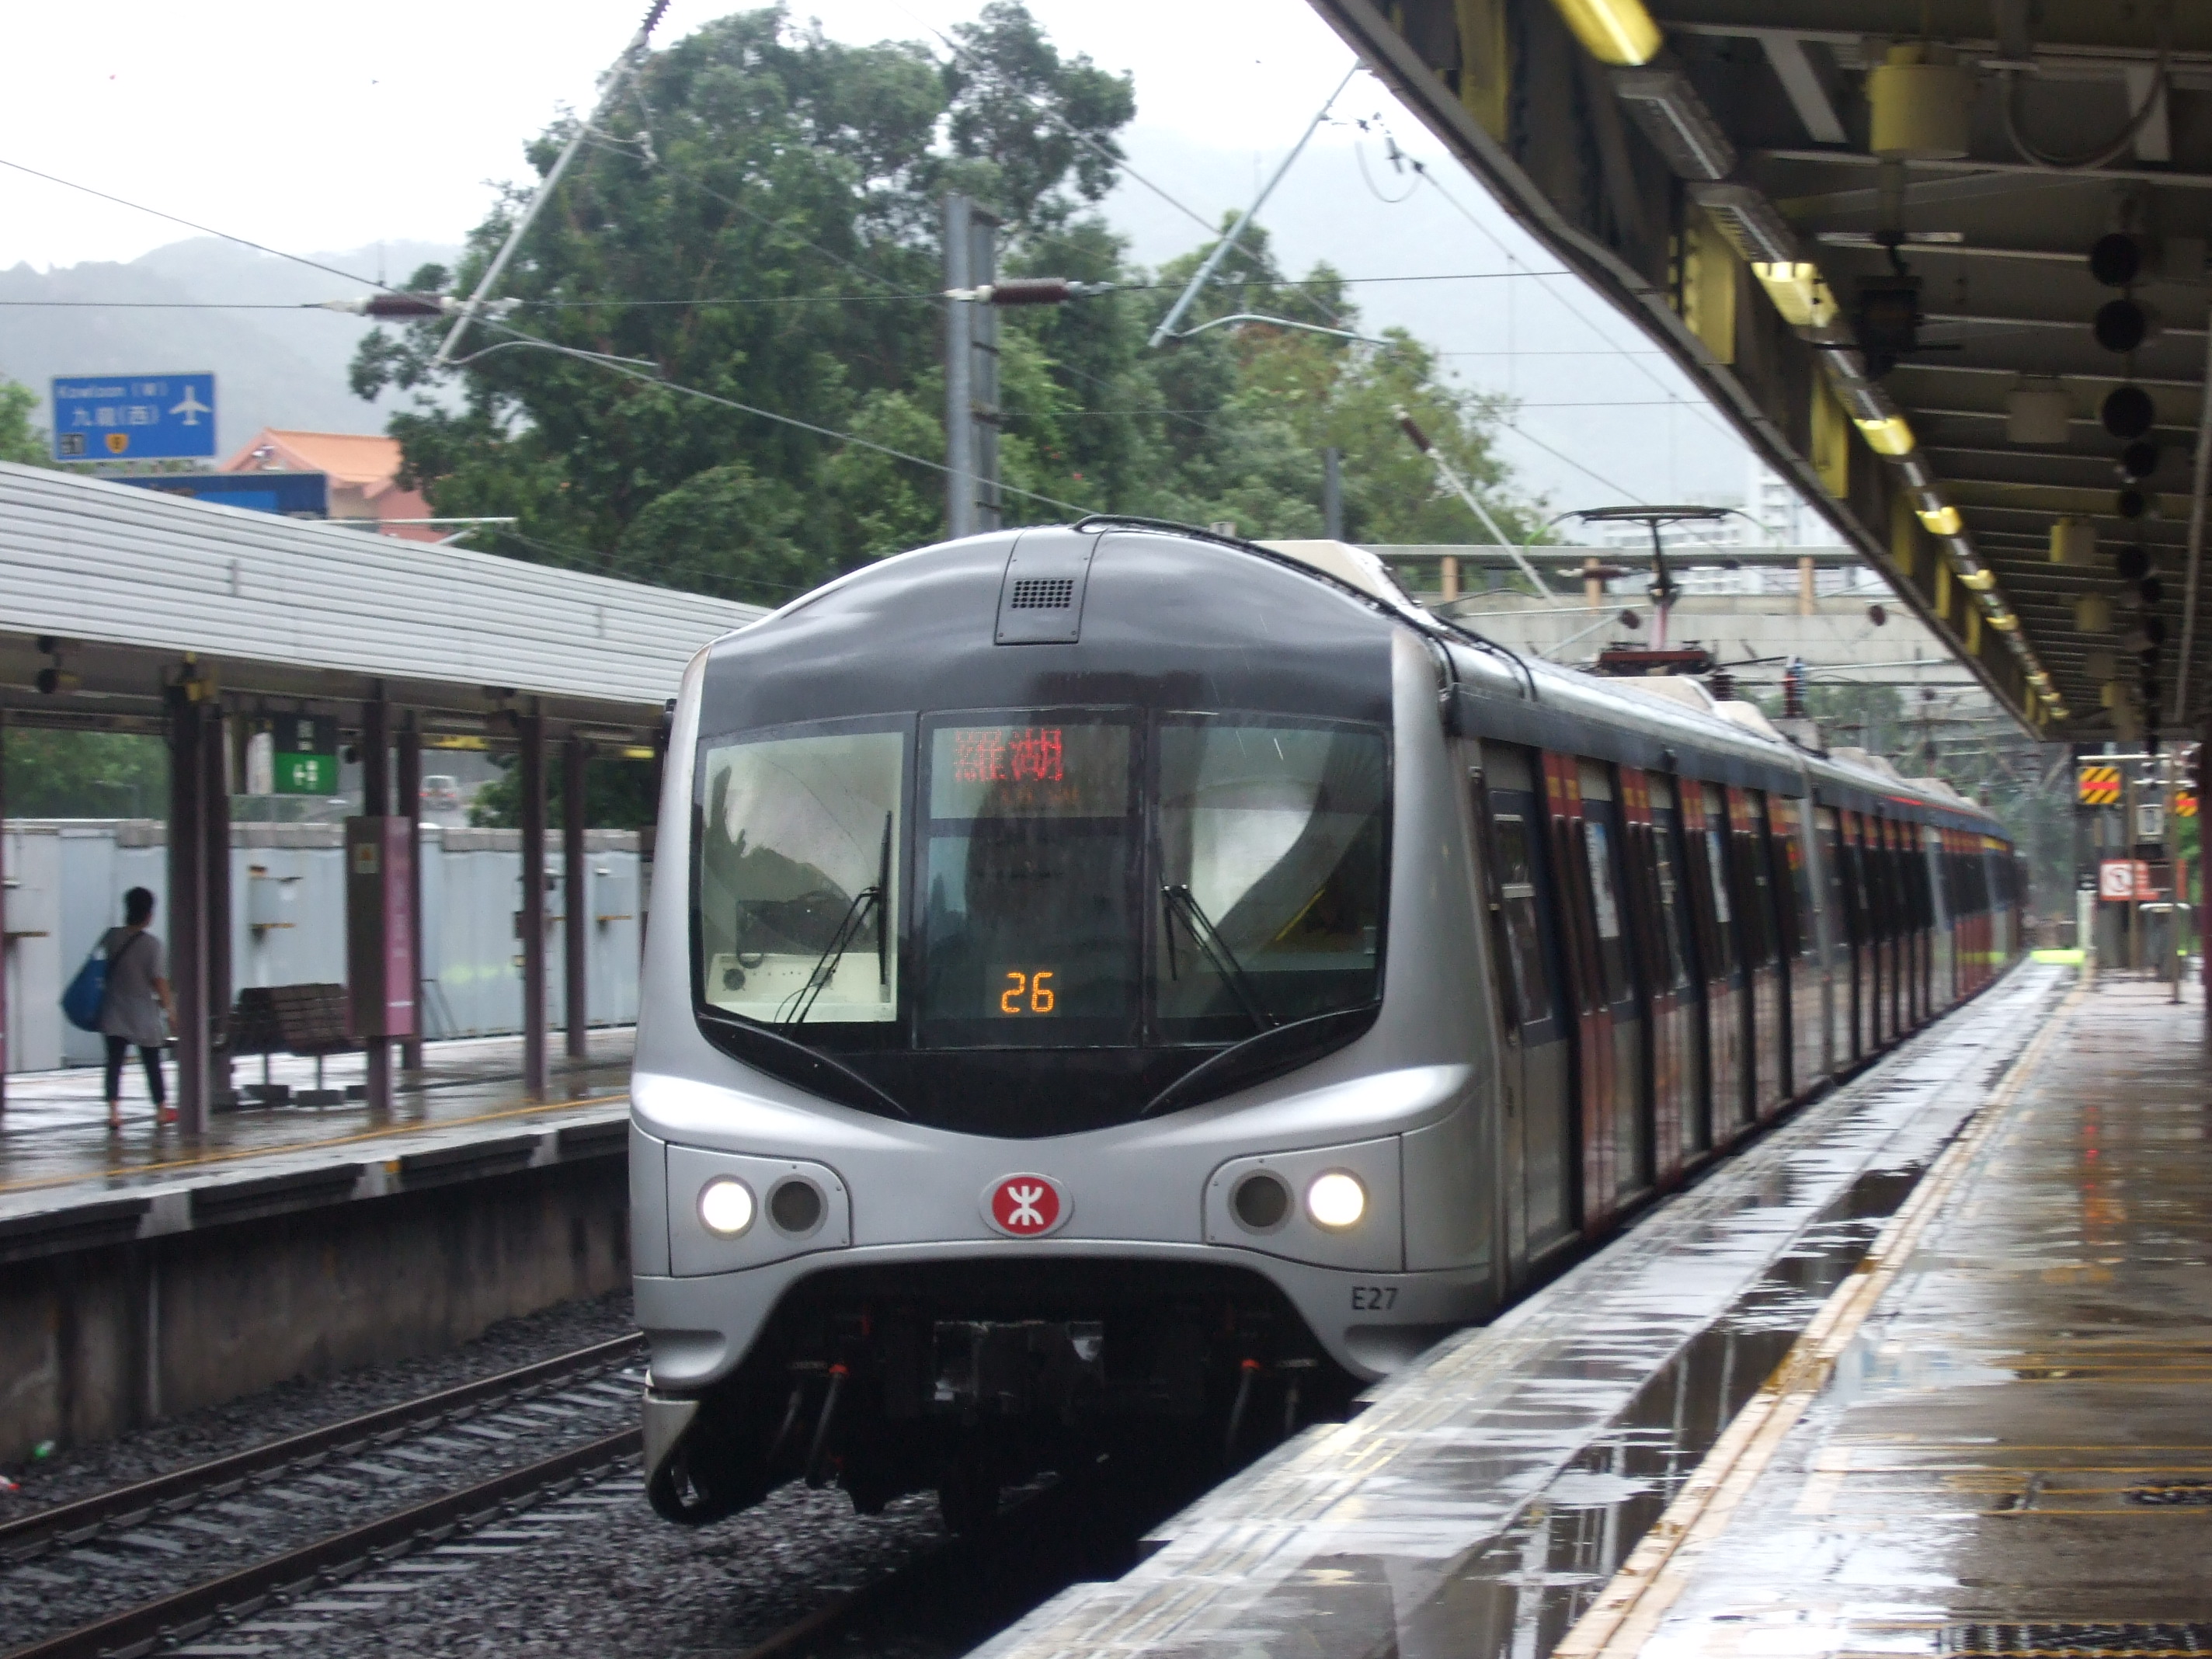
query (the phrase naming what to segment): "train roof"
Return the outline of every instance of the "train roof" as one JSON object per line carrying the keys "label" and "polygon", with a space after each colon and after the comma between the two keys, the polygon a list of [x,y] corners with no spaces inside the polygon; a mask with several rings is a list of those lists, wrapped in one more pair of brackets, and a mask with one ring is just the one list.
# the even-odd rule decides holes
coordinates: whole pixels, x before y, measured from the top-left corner
{"label": "train roof", "polygon": [[[1817,752],[1790,740],[1752,702],[1714,698],[1701,683],[1681,677],[1640,678],[1596,675],[1522,655],[1432,613],[1407,593],[1381,560],[1361,547],[1330,539],[1257,543],[1158,520],[1097,514],[1071,527],[1076,532],[1136,533],[1232,550],[1296,572],[1361,601],[1435,641],[1450,664],[1455,680],[1449,705],[1455,728],[1468,734],[1586,756],[1711,782],[1732,784],[2002,837],[2002,828],[1987,812],[1936,779],[1905,779],[1887,761],[1850,747]],[[846,574],[725,639],[765,629],[834,593],[958,549],[972,559],[981,543],[1002,544],[1009,551],[1027,531],[1010,531],[913,550]],[[1071,526],[1035,526],[1063,536]]]}
{"label": "train roof", "polygon": [[1860,810],[1911,808],[1932,823],[1999,835],[2002,828],[1986,811],[1936,778],[1905,778],[1886,759],[1846,746],[1818,752],[1795,744],[1751,702],[1716,698],[1702,683],[1690,678],[1601,676],[1534,659],[1498,645],[1477,645],[1468,630],[1439,619],[1407,595],[1382,561],[1362,548],[1335,541],[1286,541],[1255,544],[1269,554],[1292,561],[1430,629],[1442,628],[1461,681],[1458,692],[1469,729],[1509,740],[1525,736],[1539,745],[1593,752],[1592,736],[1603,757],[1718,781],[1753,785]]}

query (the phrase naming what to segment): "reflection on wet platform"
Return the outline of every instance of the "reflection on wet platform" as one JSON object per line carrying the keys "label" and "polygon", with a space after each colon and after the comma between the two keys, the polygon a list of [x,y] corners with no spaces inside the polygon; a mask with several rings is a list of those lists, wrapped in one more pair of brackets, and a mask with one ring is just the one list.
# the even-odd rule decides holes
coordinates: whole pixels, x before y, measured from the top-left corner
{"label": "reflection on wet platform", "polygon": [[1158,1529],[1158,1551],[1123,1580],[1072,1589],[981,1650],[990,1659],[1145,1651],[1163,1656],[1536,1659],[1550,1650],[1601,1591],[1832,1289],[1849,1277],[1879,1228],[2057,1004],[2072,975],[2030,966],[1653,1212],[1628,1234],[1486,1328],[1462,1334],[1376,1391],[1365,1413],[1342,1425],[1316,1427]]}
{"label": "reflection on wet platform", "polygon": [[1894,1284],[1842,1356],[1831,1386],[1796,1426],[1649,1638],[1601,1650],[1659,1659],[1693,1655],[2199,1653],[2212,1650],[2212,1424],[2204,1409],[2212,1363],[2212,1151],[2208,1140],[2203,1002],[2195,990],[2176,1008],[2165,985],[2109,975],[2094,981],[1984,1139]]}

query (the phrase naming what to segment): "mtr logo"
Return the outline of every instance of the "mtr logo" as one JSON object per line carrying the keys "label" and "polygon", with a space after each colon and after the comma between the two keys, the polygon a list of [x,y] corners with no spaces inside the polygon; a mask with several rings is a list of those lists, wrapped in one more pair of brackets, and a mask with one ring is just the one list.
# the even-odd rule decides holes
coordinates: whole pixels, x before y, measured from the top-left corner
{"label": "mtr logo", "polygon": [[985,1192],[981,1206],[986,1218],[995,1230],[1012,1237],[1031,1238],[1044,1237],[1057,1230],[1067,1218],[1070,1208],[1060,1185],[1048,1176],[1031,1173],[1011,1175],[995,1181]]}

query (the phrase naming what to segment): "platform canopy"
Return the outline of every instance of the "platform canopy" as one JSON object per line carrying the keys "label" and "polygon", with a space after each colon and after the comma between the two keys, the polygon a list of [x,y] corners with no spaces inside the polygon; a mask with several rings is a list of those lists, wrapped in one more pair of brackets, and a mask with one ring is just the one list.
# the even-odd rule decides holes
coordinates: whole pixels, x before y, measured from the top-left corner
{"label": "platform canopy", "polygon": [[[55,725],[150,726],[161,718],[171,688],[187,679],[202,684],[236,712],[353,709],[380,699],[434,728],[498,732],[518,714],[539,714],[551,728],[604,728],[607,741],[648,738],[689,658],[712,638],[764,616],[762,607],[446,546],[389,538],[331,521],[301,520],[197,501],[60,471],[0,464],[0,702],[15,720]],[[51,693],[37,689],[41,670],[62,676]]]}
{"label": "platform canopy", "polygon": [[2212,228],[2212,5],[2173,0],[1311,0],[1510,213],[1668,350],[1768,463],[1797,483],[2014,714],[2049,737],[2096,741],[2198,722],[2212,688],[2198,599],[2205,482],[2206,243]]}

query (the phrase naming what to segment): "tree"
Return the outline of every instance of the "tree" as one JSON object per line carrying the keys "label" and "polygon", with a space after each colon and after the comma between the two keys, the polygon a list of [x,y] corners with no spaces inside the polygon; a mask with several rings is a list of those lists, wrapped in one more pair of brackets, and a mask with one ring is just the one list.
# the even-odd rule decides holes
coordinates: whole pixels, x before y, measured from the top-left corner
{"label": "tree", "polygon": [[[660,379],[837,432],[912,425],[907,404],[937,360],[937,198],[949,186],[983,191],[1015,215],[1054,222],[1111,182],[1067,131],[1104,143],[1134,108],[1127,82],[1054,52],[1020,5],[1000,3],[962,30],[966,58],[947,69],[915,44],[839,45],[774,9],[724,18],[649,58],[637,79],[640,141],[594,144],[568,177],[507,279],[519,329],[573,349],[651,362]],[[441,514],[519,517],[513,552],[592,561],[610,549],[624,574],[765,600],[784,598],[841,568],[849,547],[882,533],[882,514],[836,485],[837,441],[580,360],[521,347],[481,330],[471,343],[495,350],[465,372],[459,410],[428,394],[394,422],[410,479],[425,483]],[[365,396],[392,385],[430,392],[429,358],[447,325],[434,321],[364,343],[352,380]],[[465,291],[502,240],[524,192],[518,189],[477,232],[459,270],[418,270],[411,287]],[[556,129],[532,149],[543,171],[568,135]],[[647,520],[647,508],[687,486],[688,498]]]}
{"label": "tree", "polygon": [[[585,768],[586,819],[588,827],[636,830],[653,824],[659,804],[653,794],[654,769],[650,762],[613,756],[590,756]],[[495,757],[502,775],[482,785],[470,802],[470,823],[476,827],[518,828],[522,793],[516,756]],[[560,830],[566,823],[562,791],[549,779],[546,821],[549,830]]]}
{"label": "tree", "polygon": [[[1375,347],[1262,322],[1228,325],[1150,350],[1146,339],[1210,248],[1201,246],[1155,275],[1129,266],[1124,246],[1089,210],[1113,183],[1116,133],[1134,112],[1128,80],[1058,52],[1017,0],[995,0],[954,31],[947,63],[908,43],[840,46],[774,9],[723,19],[650,58],[638,78],[641,138],[594,142],[540,217],[507,280],[516,313],[471,337],[477,357],[449,390],[428,368],[443,320],[369,337],[354,364],[357,391],[401,386],[422,394],[390,427],[439,513],[517,519],[484,538],[504,552],[774,604],[842,569],[935,538],[944,523],[939,198],[954,187],[978,197],[1004,220],[1002,270],[1115,285],[1104,296],[1002,314],[1000,449],[1008,523],[1055,521],[1092,509],[1237,526],[1260,537],[1319,535],[1323,449],[1344,452],[1347,532],[1373,541],[1457,541],[1479,532],[1395,425],[1406,406],[1519,536],[1541,515],[1519,502],[1486,440],[1499,405],[1445,383],[1432,353],[1401,333]],[[1225,259],[1184,327],[1248,313],[1358,331],[1343,281],[1324,265],[1291,282],[1256,227]],[[459,270],[425,268],[410,285],[429,292],[465,292],[508,230],[519,189],[477,231]],[[517,344],[516,330],[567,348],[648,362],[646,372]],[[690,395],[678,386],[802,420],[848,441]],[[556,127],[532,148],[533,164],[548,167],[568,129]]]}
{"label": "tree", "polygon": [[168,752],[161,738],[130,733],[73,731],[14,726],[6,732],[4,744],[6,810],[11,817],[165,817],[168,799]]}
{"label": "tree", "polygon": [[11,380],[0,379],[0,460],[29,465],[50,465],[46,442],[33,422],[32,416],[38,406],[38,397],[30,388]]}

